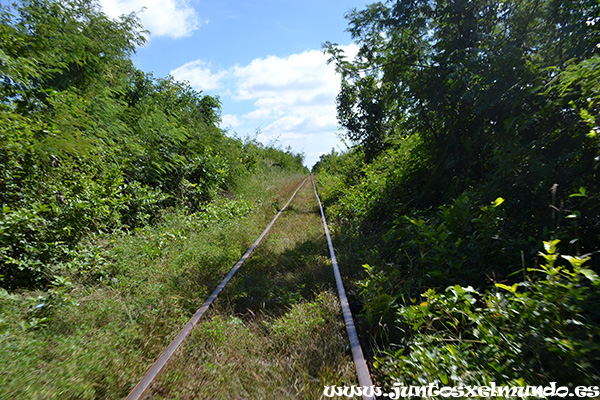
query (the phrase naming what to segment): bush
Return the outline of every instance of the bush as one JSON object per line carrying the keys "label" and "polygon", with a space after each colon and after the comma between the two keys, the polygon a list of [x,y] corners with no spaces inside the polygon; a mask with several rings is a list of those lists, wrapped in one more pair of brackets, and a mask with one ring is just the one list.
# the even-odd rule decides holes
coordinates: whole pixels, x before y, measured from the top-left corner
{"label": "bush", "polygon": [[[589,258],[560,256],[557,251],[558,241],[544,242],[546,253],[540,253],[547,262],[538,269],[530,269],[527,279],[511,286],[497,283],[496,290],[481,292],[470,287],[450,286],[442,294],[430,289],[422,295],[424,299],[421,303],[398,308],[395,321],[402,338],[396,349],[387,351],[377,359],[376,367],[389,383],[400,381],[407,385],[435,382],[441,385],[486,385],[494,380],[497,384],[524,385],[546,385],[550,382],[566,385],[593,385],[600,377],[597,362],[600,352],[600,314],[595,305],[600,299],[600,280],[595,272],[582,266]],[[568,261],[569,268],[560,259]]]}

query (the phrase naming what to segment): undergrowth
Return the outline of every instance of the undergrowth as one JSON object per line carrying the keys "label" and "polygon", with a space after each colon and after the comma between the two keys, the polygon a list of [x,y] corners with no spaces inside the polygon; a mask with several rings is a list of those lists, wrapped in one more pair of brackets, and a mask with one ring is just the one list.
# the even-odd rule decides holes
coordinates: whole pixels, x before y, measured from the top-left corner
{"label": "undergrowth", "polygon": [[550,185],[545,199],[531,193],[539,202],[534,210],[525,207],[523,193],[495,188],[497,182],[482,184],[441,199],[428,192],[427,168],[414,141],[401,140],[365,165],[361,147],[357,147],[342,154],[332,153],[321,158],[318,179],[340,264],[344,266],[351,302],[355,304],[359,328],[370,353],[375,381],[390,389],[395,382],[407,385],[486,385],[490,382],[505,385],[544,385],[553,382],[569,386],[594,385],[600,375],[600,336],[597,306],[600,294],[598,283],[598,195],[593,180],[586,183],[590,187],[572,186],[558,190],[558,185]]}
{"label": "undergrowth", "polygon": [[545,252],[540,254],[546,262],[538,268],[530,268],[526,273],[526,280],[510,285],[496,283],[495,288],[483,291],[457,285],[447,287],[442,294],[431,288],[421,296],[421,300],[414,299],[403,307],[395,307],[394,316],[395,327],[402,338],[378,357],[374,365],[389,386],[394,382],[425,385],[431,383],[454,386],[462,385],[485,386],[490,382],[511,386],[544,385],[551,381],[563,385],[575,384],[593,386],[600,377],[596,362],[600,356],[600,316],[596,306],[600,298],[600,280],[595,272],[585,266],[590,257],[575,257],[558,254],[557,240],[544,243]]}

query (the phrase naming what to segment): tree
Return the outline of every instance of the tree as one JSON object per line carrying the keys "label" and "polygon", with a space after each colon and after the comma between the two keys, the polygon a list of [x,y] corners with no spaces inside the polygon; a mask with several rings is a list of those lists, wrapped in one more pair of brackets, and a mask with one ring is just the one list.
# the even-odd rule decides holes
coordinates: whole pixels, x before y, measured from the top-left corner
{"label": "tree", "polygon": [[348,138],[376,155],[393,136],[420,134],[426,145],[418,150],[425,151],[431,162],[431,186],[439,189],[436,194],[449,191],[456,194],[503,168],[504,179],[513,172],[509,165],[520,165],[524,159],[546,157],[549,147],[559,143],[563,150],[581,148],[581,133],[585,129],[565,98],[547,96],[546,90],[568,59],[582,60],[598,52],[599,24],[590,23],[599,15],[599,4],[593,0],[572,2],[528,0],[524,1],[408,0],[372,4],[362,11],[353,10],[347,17],[350,22],[349,31],[360,46],[356,60],[348,61],[336,44],[326,43],[325,48],[342,76],[342,88],[338,97],[338,116]]}

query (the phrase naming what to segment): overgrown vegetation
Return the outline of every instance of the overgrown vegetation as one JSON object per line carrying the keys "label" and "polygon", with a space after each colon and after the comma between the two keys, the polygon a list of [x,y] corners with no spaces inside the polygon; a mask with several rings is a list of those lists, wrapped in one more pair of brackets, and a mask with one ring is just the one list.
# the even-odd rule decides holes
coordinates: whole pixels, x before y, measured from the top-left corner
{"label": "overgrown vegetation", "polygon": [[207,96],[170,77],[158,78],[134,68],[130,56],[145,39],[134,14],[113,21],[105,16],[94,0],[26,0],[0,7],[0,359],[0,398],[88,399],[125,397],[150,365],[259,234],[274,212],[276,189],[306,172],[302,155],[261,144],[254,140],[228,137],[220,127],[220,106],[218,98]]}
{"label": "overgrown vegetation", "polygon": [[342,260],[353,271],[363,269],[354,292],[363,302],[361,320],[378,354],[374,366],[380,382],[482,384],[494,381],[509,384],[594,384],[600,376],[599,288],[598,283],[600,232],[599,126],[600,100],[600,8],[597,1],[410,1],[382,1],[348,14],[349,29],[360,49],[354,60],[348,60],[338,46],[329,42],[324,46],[343,78],[337,101],[339,121],[353,146],[347,152],[326,154],[312,169],[318,175]]}
{"label": "overgrown vegetation", "polygon": [[289,174],[268,172],[252,177],[245,183],[244,200],[225,200],[207,207],[209,212],[190,214],[181,209],[164,212],[156,223],[127,232],[96,235],[81,242],[74,248],[69,260],[60,265],[62,274],[55,277],[46,290],[0,291],[0,373],[4,383],[0,387],[0,398],[88,399],[107,398],[124,398],[235,263],[254,241],[265,225],[264,221],[274,216],[271,197],[282,198],[290,193],[275,193],[265,187],[279,188],[290,179]]}
{"label": "overgrown vegetation", "polygon": [[[406,384],[544,384],[595,385],[600,377],[599,283],[600,203],[599,156],[600,8],[596,0],[560,1],[405,0],[376,3],[348,14],[351,32],[361,51],[350,61],[334,43],[325,46],[342,77],[337,116],[354,146],[347,152],[326,154],[313,169],[318,174],[341,263],[355,280],[354,298],[362,301],[361,328],[371,342],[377,381],[387,385],[399,380]],[[158,78],[136,69],[129,58],[145,37],[134,14],[113,21],[102,14],[95,0],[24,0],[10,6],[0,5],[0,377],[0,398],[123,398],[224,274],[249,246],[281,201],[272,190],[304,171],[302,155],[227,136],[219,128],[220,102],[168,77]],[[336,309],[323,274],[327,266],[312,237],[291,242],[275,235],[267,252],[236,281],[221,307],[239,316],[213,314],[204,328],[195,332],[189,370],[167,372],[155,395],[198,390],[188,373],[221,377],[223,398],[229,396],[230,372],[246,362],[256,368],[277,357],[278,367],[248,384],[248,395],[281,396],[256,382],[272,378],[277,388],[302,383],[291,396],[315,398],[321,384],[345,383],[353,373],[340,345],[343,335]],[[221,342],[235,345],[213,359],[201,347],[219,349]],[[282,272],[271,270],[262,260],[276,258]],[[317,236],[317,229],[296,232]],[[163,380],[182,383],[174,388]]]}

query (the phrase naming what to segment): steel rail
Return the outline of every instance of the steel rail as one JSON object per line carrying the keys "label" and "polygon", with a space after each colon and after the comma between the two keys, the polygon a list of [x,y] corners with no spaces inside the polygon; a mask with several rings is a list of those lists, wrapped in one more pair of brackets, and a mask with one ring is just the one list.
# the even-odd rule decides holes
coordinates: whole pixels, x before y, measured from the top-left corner
{"label": "steel rail", "polygon": [[254,250],[262,240],[282,213],[288,206],[297,193],[307,180],[305,178],[285,205],[281,209],[249,249],[236,264],[208,298],[192,317],[170,344],[163,352],[127,397],[126,400],[140,400],[145,393],[170,359],[184,341],[190,334],[193,328],[199,321],[221,291],[241,266],[250,256]]}
{"label": "steel rail", "polygon": [[[324,211],[319,197],[314,179],[311,176],[311,181],[313,185],[316,198],[318,202],[328,245],[336,282],[346,328],[350,344],[352,355],[360,387],[368,388],[373,386],[368,367],[364,357],[354,323],[348,300],[346,294],[334,250],[330,234],[325,217]],[[363,394],[362,397],[363,400],[375,400],[374,395],[370,396]]]}

